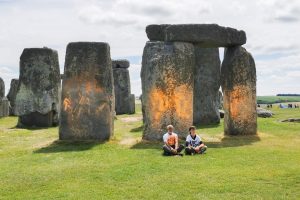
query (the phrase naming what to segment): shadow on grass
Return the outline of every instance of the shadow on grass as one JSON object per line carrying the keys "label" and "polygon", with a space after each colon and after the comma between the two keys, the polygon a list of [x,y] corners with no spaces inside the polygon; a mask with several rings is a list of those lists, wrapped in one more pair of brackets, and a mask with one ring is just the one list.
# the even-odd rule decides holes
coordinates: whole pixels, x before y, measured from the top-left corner
{"label": "shadow on grass", "polygon": [[[219,148],[236,147],[248,145],[250,145],[253,143],[260,141],[260,140],[259,136],[225,136],[225,137],[220,140],[221,141],[213,141],[215,142],[209,141],[204,141],[205,145],[209,146],[207,147],[210,148]],[[142,141],[132,146],[131,149],[162,149],[163,143],[161,142],[153,142],[142,140]],[[185,144],[185,140],[180,140],[179,144]]]}
{"label": "shadow on grass", "polygon": [[137,127],[130,130],[130,132],[139,132],[143,131],[144,126],[142,125],[139,127]]}
{"label": "shadow on grass", "polygon": [[131,148],[132,149],[162,149],[163,144],[161,143],[163,142],[155,142],[143,140],[138,143],[134,144]]}
{"label": "shadow on grass", "polygon": [[15,126],[8,128],[11,129],[17,129],[32,130],[37,130],[48,129],[58,127],[58,126],[45,127],[31,126],[26,126],[22,125],[22,126],[15,125]]}
{"label": "shadow on grass", "polygon": [[220,127],[223,125],[220,123],[212,123],[214,124],[202,125],[196,125],[198,124],[195,125],[197,129],[211,128],[215,128]]}
{"label": "shadow on grass", "polygon": [[237,147],[241,146],[250,145],[253,143],[260,141],[260,137],[258,136],[224,136],[220,141],[214,142],[205,142],[205,143],[208,147],[209,148],[220,148],[233,147]]}
{"label": "shadow on grass", "polygon": [[88,150],[92,148],[97,145],[103,144],[105,142],[86,141],[63,141],[57,140],[45,147],[43,147],[34,151],[34,153],[56,153],[60,152],[77,151],[83,151]]}

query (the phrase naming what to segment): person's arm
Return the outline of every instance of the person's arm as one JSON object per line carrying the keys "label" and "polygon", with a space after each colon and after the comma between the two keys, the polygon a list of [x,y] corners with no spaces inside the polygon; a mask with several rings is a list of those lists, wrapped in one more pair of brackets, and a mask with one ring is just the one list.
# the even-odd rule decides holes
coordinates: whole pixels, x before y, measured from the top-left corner
{"label": "person's arm", "polygon": [[178,147],[178,135],[176,135],[175,140],[175,148],[177,151]]}
{"label": "person's arm", "polygon": [[188,135],[186,139],[186,147],[191,147],[190,142],[190,138],[189,137],[191,136]]}

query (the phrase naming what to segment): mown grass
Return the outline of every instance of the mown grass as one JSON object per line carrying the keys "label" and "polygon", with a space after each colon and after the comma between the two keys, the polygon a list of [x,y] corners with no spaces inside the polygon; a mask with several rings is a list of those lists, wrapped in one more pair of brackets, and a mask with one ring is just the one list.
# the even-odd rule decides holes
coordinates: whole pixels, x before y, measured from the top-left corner
{"label": "mown grass", "polygon": [[161,152],[161,143],[147,143],[141,141],[142,127],[142,120],[124,122],[135,117],[140,120],[141,112],[138,104],[138,112],[134,115],[121,115],[115,122],[115,134],[112,140],[103,144],[95,142],[78,143],[58,142],[58,127],[45,129],[16,129],[17,117],[0,118],[0,199],[300,199],[300,123],[283,123],[279,120],[292,117],[300,117],[300,109],[283,109],[273,108],[274,118],[264,119],[258,118],[259,130],[258,136],[236,137],[223,137],[223,124],[198,127],[197,132],[203,137],[209,148],[206,155],[177,157],[162,157]]}
{"label": "mown grass", "polygon": [[279,103],[296,102],[300,102],[300,96],[257,96],[257,103],[260,104],[270,104]]}

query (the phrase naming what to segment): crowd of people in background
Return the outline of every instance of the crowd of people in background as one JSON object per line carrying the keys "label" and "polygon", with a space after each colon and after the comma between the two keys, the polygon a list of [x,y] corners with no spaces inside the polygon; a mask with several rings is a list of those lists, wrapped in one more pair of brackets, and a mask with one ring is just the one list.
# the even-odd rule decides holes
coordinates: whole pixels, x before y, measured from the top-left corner
{"label": "crowd of people in background", "polygon": [[[291,104],[291,103],[287,105],[283,104],[279,104],[279,106],[277,107],[282,108],[299,108],[299,104]],[[265,107],[269,108],[273,108],[273,105],[271,104],[267,104],[267,106]],[[257,107],[259,108],[262,106],[259,104],[257,104]]]}

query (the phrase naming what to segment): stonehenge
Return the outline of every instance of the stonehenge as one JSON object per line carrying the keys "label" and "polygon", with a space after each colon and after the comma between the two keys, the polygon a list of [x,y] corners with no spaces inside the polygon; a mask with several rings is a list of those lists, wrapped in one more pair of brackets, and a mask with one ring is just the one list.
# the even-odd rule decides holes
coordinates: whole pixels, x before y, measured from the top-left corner
{"label": "stonehenge", "polygon": [[193,45],[189,43],[179,42],[173,42],[151,41],[146,43],[143,54],[141,74],[142,84],[142,104],[144,127],[143,139],[150,140],[161,140],[162,136],[165,132],[165,129],[168,124],[173,124],[180,137],[182,138],[186,136],[188,128],[193,122],[193,95],[194,79],[193,74],[195,58]]}
{"label": "stonehenge", "polygon": [[5,117],[9,115],[9,102],[7,98],[5,96],[5,84],[2,78],[0,76],[0,117]]}
{"label": "stonehenge", "polygon": [[[142,110],[144,127],[143,139],[152,141],[161,140],[167,125],[172,124],[180,138],[186,137],[190,125],[203,125],[220,123],[220,117],[224,117],[224,135],[254,135],[257,131],[256,88],[256,72],[254,58],[242,45],[246,43],[246,35],[244,31],[212,24],[165,24],[157,25],[153,24],[146,27],[146,34],[149,39],[144,47],[140,77],[142,82]],[[43,126],[47,127],[59,124],[59,140],[95,140],[104,141],[113,136],[114,120],[115,114],[135,114],[135,96],[131,92],[129,69],[130,64],[128,60],[111,60],[109,44],[101,42],[72,42],[67,45],[64,69],[64,73],[60,74],[57,51],[47,48],[25,48],[20,58],[20,73],[19,80],[15,79],[11,80],[11,87],[6,99],[4,95],[4,82],[0,78],[0,116],[4,116],[8,112],[19,117],[18,126]],[[223,63],[221,63],[219,53],[219,47],[225,47]],[[11,104],[10,110],[6,111],[3,106],[9,107],[9,100]]]}
{"label": "stonehenge", "polygon": [[14,114],[19,116],[18,126],[28,126],[49,127],[58,124],[59,102],[60,78],[60,72],[58,60],[58,55],[57,51],[45,47],[43,48],[25,48],[22,53],[20,59],[20,68],[19,83],[17,88],[14,106]]}
{"label": "stonehenge", "polygon": [[110,54],[110,47],[107,43],[97,42],[74,42],[68,44],[65,57],[64,74],[62,84],[61,114],[60,118],[59,135],[59,140],[94,140],[103,141],[107,140],[113,135],[114,113],[114,91],[112,65]]}
{"label": "stonehenge", "polygon": [[9,114],[10,115],[14,116],[16,114],[14,113],[15,103],[16,95],[18,87],[19,80],[17,79],[12,79],[10,85],[10,89],[8,94],[7,95],[7,99],[8,99],[10,103]]}
{"label": "stonehenge", "polygon": [[131,93],[130,78],[128,69],[130,64],[128,60],[113,60],[112,62],[113,74],[114,82],[115,102],[115,110],[117,115],[120,114],[134,114],[135,112],[135,97]]}
{"label": "stonehenge", "polygon": [[[208,124],[220,122],[220,96],[219,89],[222,83],[222,88],[224,96],[224,132],[228,135],[237,135],[256,134],[257,127],[256,122],[256,83],[255,63],[252,57],[241,45],[246,44],[246,33],[232,28],[220,26],[216,24],[181,24],[175,25],[165,24],[157,25],[153,24],[146,27],[146,34],[150,41],[146,43],[144,50],[143,56],[141,76],[142,82],[142,106],[144,126],[143,138],[149,140],[155,140],[162,139],[158,136],[163,132],[167,124],[171,123],[177,128],[176,132],[186,134],[188,128],[182,129],[180,127],[186,127],[186,123],[193,124]],[[182,83],[182,76],[187,78],[185,74],[177,78],[177,74],[183,72],[180,70],[190,71],[191,67],[193,75],[184,81],[193,81],[193,84],[188,87],[191,91],[180,92],[173,89]],[[182,93],[186,96],[183,100],[185,105],[184,109],[175,109],[171,102],[175,102]],[[190,47],[185,49],[185,52],[181,55],[176,54],[175,44],[183,44]],[[219,55],[218,47],[225,47],[225,53],[224,60],[221,67]],[[169,77],[176,77],[176,81],[166,84],[166,70]],[[173,120],[178,116],[182,116],[188,113],[189,117],[184,120]],[[186,52],[193,56],[183,56]],[[168,96],[166,91],[172,91]],[[194,61],[190,60],[186,63],[188,59],[194,59]],[[192,96],[193,100],[188,100]],[[169,68],[177,70],[168,70]],[[192,105],[186,105],[192,102]]]}

